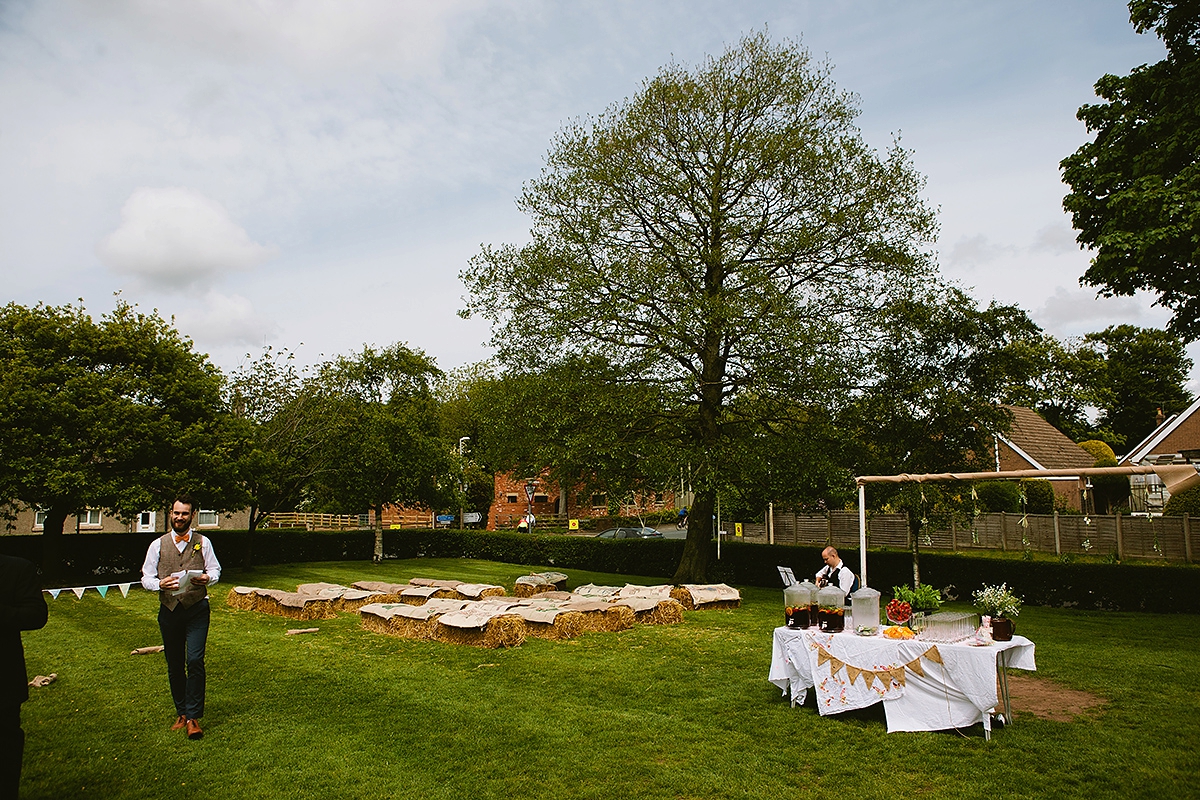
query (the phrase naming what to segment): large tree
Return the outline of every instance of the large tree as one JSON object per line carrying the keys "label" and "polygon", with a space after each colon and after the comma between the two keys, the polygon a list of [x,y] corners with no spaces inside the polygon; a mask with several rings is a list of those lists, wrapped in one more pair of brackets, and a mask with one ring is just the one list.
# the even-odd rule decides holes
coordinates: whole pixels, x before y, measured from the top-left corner
{"label": "large tree", "polygon": [[1143,289],[1158,293],[1158,303],[1175,312],[1168,328],[1188,341],[1200,338],[1200,56],[1200,3],[1195,0],[1133,0],[1129,4],[1131,21],[1139,34],[1152,30],[1167,44],[1167,59],[1136,68],[1127,76],[1104,75],[1095,85],[1096,94],[1106,102],[1081,107],[1077,114],[1096,138],[1062,161],[1063,179],[1072,188],[1063,205],[1072,215],[1079,242],[1096,253],[1081,281],[1108,295],[1131,295]]}
{"label": "large tree", "polygon": [[530,365],[598,356],[628,384],[677,397],[672,406],[685,411],[673,440],[652,429],[642,449],[669,448],[691,467],[696,500],[677,580],[702,580],[709,570],[712,511],[721,465],[729,448],[770,427],[729,415],[732,404],[751,395],[762,408],[785,396],[792,404],[828,404],[856,367],[879,307],[930,272],[925,246],[935,236],[935,216],[919,195],[924,182],[897,143],[882,156],[864,142],[856,125],[856,98],[836,89],[827,65],[813,62],[806,50],[793,43],[775,44],[757,33],[693,69],[670,63],[632,98],[612,106],[599,117],[567,125],[554,139],[543,174],[526,185],[518,205],[533,218],[529,244],[485,248],[462,274],[471,295],[464,313],[490,318],[498,354],[508,365]]}
{"label": "large tree", "polygon": [[362,352],[349,357],[339,357],[323,365],[310,384],[325,427],[322,459],[326,466],[311,484],[316,499],[332,511],[357,512],[368,508],[375,512],[375,561],[383,556],[382,514],[384,506],[423,503],[435,508],[446,507],[457,499],[458,471],[449,445],[440,438],[439,413],[431,386],[442,373],[429,357],[400,343],[381,349],[366,346]]}
{"label": "large tree", "polygon": [[0,310],[0,489],[0,499],[44,510],[44,569],[52,574],[59,565],[60,539],[66,518],[87,508],[101,508],[128,519],[143,510],[166,507],[176,492],[187,490],[202,498],[205,507],[224,511],[244,503],[233,468],[244,446],[242,432],[221,401],[222,375],[179,331],[156,315],[143,314],[123,302],[97,322],[81,306],[23,306],[13,303]]}

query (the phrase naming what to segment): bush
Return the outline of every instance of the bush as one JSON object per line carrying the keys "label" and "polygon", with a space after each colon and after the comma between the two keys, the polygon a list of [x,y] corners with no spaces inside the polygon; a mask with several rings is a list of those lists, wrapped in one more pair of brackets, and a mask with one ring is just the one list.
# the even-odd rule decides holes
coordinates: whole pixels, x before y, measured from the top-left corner
{"label": "bush", "polygon": [[1024,510],[1031,514],[1051,514],[1054,510],[1056,496],[1049,480],[1021,480],[1021,485],[1025,492],[1026,498],[1026,506]]}
{"label": "bush", "polygon": [[984,512],[997,513],[1003,512],[1012,513],[1017,513],[1021,511],[1020,488],[1016,482],[1008,481],[986,481],[975,485],[980,510]]}
{"label": "bush", "polygon": [[1200,516],[1200,485],[1180,493],[1171,495],[1164,507],[1164,515],[1186,515]]}
{"label": "bush", "polygon": [[1117,466],[1118,462],[1116,458],[1115,453],[1107,443],[1099,440],[1090,440],[1079,443],[1079,447],[1088,452],[1094,459],[1094,466],[1098,467]]}

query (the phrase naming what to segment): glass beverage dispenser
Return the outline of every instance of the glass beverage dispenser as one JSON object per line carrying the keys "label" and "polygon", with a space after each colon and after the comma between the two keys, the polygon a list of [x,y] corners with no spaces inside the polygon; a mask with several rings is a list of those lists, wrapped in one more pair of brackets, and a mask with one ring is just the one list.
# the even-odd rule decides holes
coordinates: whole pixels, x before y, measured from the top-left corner
{"label": "glass beverage dispenser", "polygon": [[814,601],[815,586],[810,582],[806,580],[801,583],[794,583],[784,589],[786,627],[797,629],[809,627],[814,621],[810,614],[810,607]]}
{"label": "glass beverage dispenser", "polygon": [[855,631],[873,635],[878,631],[880,620],[880,592],[866,586],[851,594],[852,608],[852,618]]}
{"label": "glass beverage dispenser", "polygon": [[844,606],[845,594],[840,587],[833,585],[822,587],[818,592],[818,629],[823,632],[835,633],[843,631],[845,610]]}

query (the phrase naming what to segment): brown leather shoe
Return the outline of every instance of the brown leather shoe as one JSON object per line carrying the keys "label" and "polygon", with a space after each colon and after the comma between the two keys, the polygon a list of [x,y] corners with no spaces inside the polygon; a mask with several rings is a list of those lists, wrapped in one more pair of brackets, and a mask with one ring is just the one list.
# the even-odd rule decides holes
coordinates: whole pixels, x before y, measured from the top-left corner
{"label": "brown leather shoe", "polygon": [[203,734],[197,720],[191,719],[186,720],[187,735],[189,739],[198,739],[202,738]]}
{"label": "brown leather shoe", "polygon": [[186,723],[186,717],[183,715],[179,715],[170,729],[172,731],[176,731],[185,727]]}

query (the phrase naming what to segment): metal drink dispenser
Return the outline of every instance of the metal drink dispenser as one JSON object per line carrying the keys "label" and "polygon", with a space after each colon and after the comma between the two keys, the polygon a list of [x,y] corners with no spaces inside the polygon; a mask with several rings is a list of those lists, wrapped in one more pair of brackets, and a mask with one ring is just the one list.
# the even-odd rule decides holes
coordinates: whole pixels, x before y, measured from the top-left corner
{"label": "metal drink dispenser", "polygon": [[786,627],[793,629],[806,628],[809,624],[809,606],[810,598],[808,590],[801,583],[794,583],[784,588],[784,595]]}
{"label": "metal drink dispenser", "polygon": [[845,594],[839,586],[829,585],[818,590],[818,628],[823,632],[837,633],[844,629],[844,621],[845,610],[844,606]]}
{"label": "metal drink dispenser", "polygon": [[851,594],[853,624],[856,631],[873,634],[878,631],[880,619],[880,592],[866,586]]}

